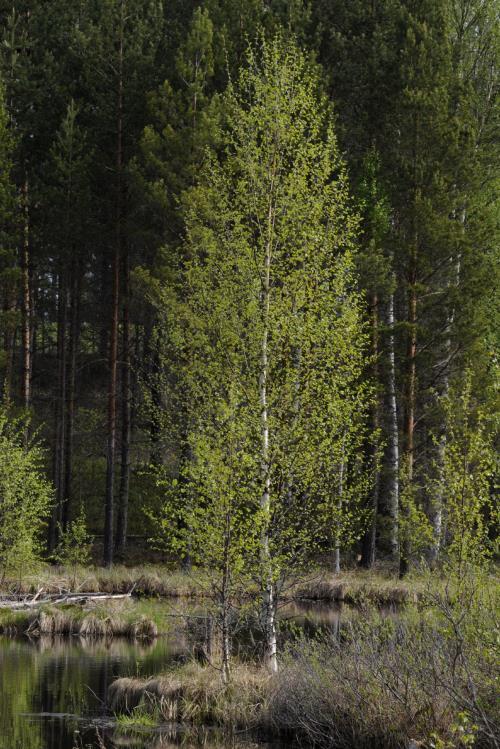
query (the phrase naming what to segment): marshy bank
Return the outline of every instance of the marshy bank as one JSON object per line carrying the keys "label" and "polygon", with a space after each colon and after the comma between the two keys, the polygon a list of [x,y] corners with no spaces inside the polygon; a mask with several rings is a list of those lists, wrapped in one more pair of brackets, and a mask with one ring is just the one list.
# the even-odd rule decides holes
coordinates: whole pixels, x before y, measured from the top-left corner
{"label": "marshy bank", "polygon": [[472,746],[496,749],[499,745],[498,660],[471,641],[460,641],[424,618],[404,620],[359,621],[340,637],[322,636],[311,639],[300,638],[284,648],[278,674],[272,676],[264,669],[248,663],[234,663],[229,684],[223,684],[218,669],[191,662],[149,678],[121,678],[113,682],[108,691],[108,706],[113,713],[125,717],[129,724],[144,722],[145,716],[159,724],[175,722],[191,726],[210,725],[229,732],[248,731],[271,740],[280,739],[288,745],[324,747],[330,749],[396,749],[413,746],[444,749]]}
{"label": "marshy bank", "polygon": [[26,635],[33,637],[48,635],[60,635],[96,638],[126,637],[132,639],[153,639],[158,637],[160,631],[157,623],[154,619],[133,607],[127,608],[108,605],[89,608],[74,605],[44,606],[39,609],[20,610],[0,609],[0,634],[13,636]]}
{"label": "marshy bank", "polygon": [[[87,567],[67,568],[47,565],[35,574],[29,574],[14,578],[5,577],[0,583],[0,594],[35,595],[41,590],[49,594],[86,592],[91,593],[126,594],[132,592],[135,597],[143,597],[203,599],[212,596],[212,582],[210,574],[198,569],[188,573],[160,565],[146,565],[131,567],[117,565],[110,569],[99,567]],[[284,585],[283,598],[287,600],[310,600],[328,602],[343,602],[357,605],[367,603],[375,605],[399,604],[418,600],[423,595],[424,585],[418,578],[402,581],[398,580],[396,570],[381,567],[375,572],[354,569],[335,576],[328,568],[320,568],[306,574],[292,574]],[[251,596],[257,591],[249,590]]]}
{"label": "marshy bank", "polygon": [[[17,732],[24,730],[22,748],[69,749],[82,746],[111,748],[123,744],[146,748],[199,745],[199,739],[218,749],[237,746],[268,747],[315,746],[345,749],[372,747],[391,749],[408,746],[409,740],[420,741],[425,749],[476,746],[497,747],[492,737],[497,732],[498,710],[495,701],[498,655],[492,611],[482,603],[472,610],[439,608],[428,600],[397,607],[353,606],[308,600],[288,601],[279,611],[280,672],[274,677],[261,667],[262,641],[255,616],[244,617],[233,630],[231,680],[224,686],[219,669],[220,651],[217,628],[206,627],[214,617],[208,599],[152,600],[130,598],[113,603],[114,615],[126,637],[95,636],[93,626],[88,636],[58,636],[47,619],[46,633],[38,632],[35,638],[0,638],[0,734],[10,738],[0,749],[11,749]],[[131,636],[131,623],[142,617],[150,618],[158,628],[158,638]],[[100,610],[65,612],[81,622],[91,615],[101,621],[109,616],[109,604]],[[26,693],[21,702],[14,702],[16,678]],[[87,732],[84,744],[74,742],[73,731]],[[29,737],[44,729],[44,737],[35,745]],[[453,625],[459,625],[460,638],[453,636]],[[67,625],[67,634],[73,634],[74,623]],[[208,630],[214,637],[208,648]]]}

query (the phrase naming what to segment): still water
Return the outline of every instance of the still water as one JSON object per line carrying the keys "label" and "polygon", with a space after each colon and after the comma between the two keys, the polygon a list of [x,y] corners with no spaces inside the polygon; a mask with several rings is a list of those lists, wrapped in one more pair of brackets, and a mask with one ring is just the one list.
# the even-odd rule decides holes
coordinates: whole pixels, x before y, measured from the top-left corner
{"label": "still water", "polygon": [[[150,676],[184,658],[192,646],[185,634],[178,633],[147,644],[134,643],[121,639],[106,641],[70,637],[29,639],[0,637],[0,749],[107,749],[122,747],[138,749],[164,749],[181,746],[185,748],[203,746],[207,749],[249,749],[253,747],[272,749],[270,744],[258,744],[246,737],[225,741],[213,731],[207,730],[194,739],[183,734],[177,726],[159,730],[126,733],[118,726],[106,710],[105,699],[107,688],[114,679],[121,676]],[[311,635],[318,627],[330,630],[333,636],[338,632],[341,618],[339,608],[315,606],[312,610],[290,605],[282,614],[283,628],[292,623]]]}

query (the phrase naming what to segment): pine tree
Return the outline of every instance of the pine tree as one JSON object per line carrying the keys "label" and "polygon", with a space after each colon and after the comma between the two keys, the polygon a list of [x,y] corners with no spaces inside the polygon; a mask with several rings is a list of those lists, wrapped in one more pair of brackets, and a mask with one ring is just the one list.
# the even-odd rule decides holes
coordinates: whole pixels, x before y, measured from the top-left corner
{"label": "pine tree", "polygon": [[43,235],[46,247],[50,248],[54,264],[54,277],[58,279],[57,320],[57,383],[55,395],[54,422],[54,484],[56,488],[56,502],[49,535],[49,548],[53,550],[57,542],[57,530],[60,525],[65,531],[69,519],[71,499],[72,464],[75,405],[76,370],[79,333],[79,289],[82,275],[87,264],[87,238],[91,224],[89,171],[92,154],[87,142],[87,137],[78,124],[78,111],[73,99],[69,104],[51,150],[45,192],[48,204]]}
{"label": "pine tree", "polygon": [[[84,62],[84,77],[92,106],[88,106],[88,120],[97,136],[96,157],[103,157],[95,166],[95,180],[111,198],[104,203],[100,220],[103,225],[106,244],[102,249],[104,264],[103,282],[105,287],[111,286],[111,297],[109,306],[108,389],[105,508],[104,561],[107,566],[112,565],[114,549],[115,483],[118,425],[118,361],[120,312],[123,295],[122,264],[129,268],[129,248],[124,232],[128,211],[128,192],[127,165],[134,153],[135,140],[141,128],[146,79],[150,86],[154,81],[156,57],[160,42],[163,17],[162,6],[160,0],[144,0],[140,3],[131,3],[126,0],[107,0],[89,13],[79,33],[80,52]],[[130,400],[127,396],[122,399],[125,411],[124,422],[129,419]],[[128,490],[128,477],[124,476],[120,495],[123,500]],[[122,471],[129,472],[130,462],[122,457]],[[129,301],[125,298],[125,309]]]}
{"label": "pine tree", "polygon": [[[371,413],[371,435],[366,448],[368,465],[374,476],[372,494],[370,500],[371,523],[363,539],[362,547],[361,564],[368,568],[373,566],[376,556],[377,537],[382,535],[378,526],[379,515],[384,511],[390,518],[390,543],[392,552],[397,545],[398,491],[398,474],[399,470],[398,451],[399,442],[396,410],[392,403],[387,410],[387,419],[383,419],[385,394],[390,388],[390,360],[391,343],[389,339],[389,352],[386,351],[383,312],[392,291],[391,274],[392,260],[388,246],[391,214],[388,198],[381,183],[380,170],[380,157],[373,147],[366,155],[363,165],[361,183],[358,190],[362,219],[362,232],[358,260],[359,277],[368,302],[367,314],[370,324],[371,351],[372,355],[371,374],[376,390]],[[388,450],[383,450],[383,433],[388,435]],[[387,492],[387,501],[383,501],[383,491]]]}
{"label": "pine tree", "polygon": [[[184,464],[192,458],[188,437],[187,393],[180,373],[186,353],[176,345],[173,333],[178,312],[175,294],[157,294],[158,280],[172,290],[179,284],[185,260],[183,245],[182,193],[195,183],[207,148],[216,144],[221,105],[214,99],[213,24],[206,10],[198,9],[194,12],[186,38],[179,48],[171,81],[166,81],[149,98],[150,124],[145,128],[141,141],[141,151],[133,166],[133,197],[136,208],[135,217],[136,241],[146,247],[151,261],[142,265],[141,272],[134,274],[150,304],[149,315],[143,322],[150,345],[142,369],[145,398],[144,411],[150,420],[151,462],[160,467],[167,452],[175,454],[177,472],[187,493],[188,485]],[[171,404],[168,409],[163,408],[165,403]]]}
{"label": "pine tree", "polygon": [[[446,310],[447,281],[456,261],[456,250],[459,234],[458,222],[453,219],[457,203],[455,164],[459,153],[458,126],[452,115],[452,61],[445,3],[418,7],[406,2],[401,53],[401,84],[397,115],[394,120],[394,139],[393,163],[397,165],[397,178],[393,183],[393,199],[397,220],[396,242],[400,245],[398,262],[400,283],[406,297],[406,346],[404,372],[404,462],[405,478],[412,501],[423,502],[424,498],[417,489],[419,483],[417,467],[426,468],[419,458],[425,442],[425,427],[429,429],[433,389],[440,386],[440,372],[437,361],[448,332],[449,321]],[[407,546],[401,549],[400,574],[406,573],[412,550]]]}
{"label": "pine tree", "polygon": [[6,402],[10,401],[14,361],[14,336],[18,320],[16,306],[17,289],[19,281],[19,273],[16,260],[15,239],[15,191],[12,177],[13,161],[13,138],[9,124],[9,118],[5,103],[5,95],[4,88],[0,84],[0,227],[0,335],[2,339],[2,351],[0,361],[0,369],[3,375],[2,380],[2,399]]}

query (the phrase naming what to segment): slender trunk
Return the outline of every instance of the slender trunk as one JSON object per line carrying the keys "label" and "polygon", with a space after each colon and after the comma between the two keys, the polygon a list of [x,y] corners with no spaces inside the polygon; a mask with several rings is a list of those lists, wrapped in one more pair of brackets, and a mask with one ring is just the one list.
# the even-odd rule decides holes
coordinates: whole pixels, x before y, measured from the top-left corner
{"label": "slender trunk", "polygon": [[76,375],[76,368],[79,332],[80,278],[79,270],[73,262],[72,277],[70,322],[69,327],[68,358],[66,397],[66,410],[64,450],[64,493],[62,515],[62,522],[63,530],[67,529],[70,514],[72,494],[73,451],[74,433],[75,399]]}
{"label": "slender trunk", "polygon": [[[292,408],[292,430],[295,430],[298,422],[300,411],[300,374],[302,354],[302,348],[295,344],[292,349],[292,363],[295,374],[294,393]],[[294,483],[293,468],[291,468],[288,475],[286,493],[288,505],[291,506],[294,498]],[[296,318],[298,314],[296,300],[294,297],[292,304],[292,315]]]}
{"label": "slender trunk", "polygon": [[[192,500],[191,496],[192,488],[189,473],[189,468],[193,459],[193,452],[189,440],[189,426],[186,412],[181,415],[185,421],[183,433],[181,437],[181,449],[179,465],[179,481],[180,487],[179,500],[184,507],[188,507]],[[188,534],[186,547],[183,552],[181,560],[181,567],[184,572],[190,572],[192,567],[191,550],[191,543],[189,534]],[[179,530],[186,530],[186,522],[182,516],[179,521]]]}
{"label": "slender trunk", "polygon": [[125,250],[124,256],[123,279],[123,334],[122,357],[122,423],[121,446],[121,466],[117,522],[116,539],[115,551],[122,554],[126,546],[130,475],[131,416],[131,371],[130,348],[130,317],[129,294],[129,277],[128,256]]}
{"label": "slender trunk", "polygon": [[416,381],[417,325],[417,312],[418,294],[417,287],[418,275],[417,271],[419,251],[419,237],[418,214],[420,194],[418,166],[419,144],[419,119],[417,114],[414,123],[413,159],[413,201],[412,232],[409,250],[409,258],[407,288],[407,341],[406,364],[405,403],[404,433],[405,437],[405,459],[407,491],[406,501],[401,511],[405,521],[405,529],[400,544],[399,575],[402,579],[409,570],[411,551],[410,530],[408,526],[410,510],[407,502],[412,501],[414,476],[415,446]]}
{"label": "slender trunk", "polygon": [[[433,529],[433,542],[429,554],[430,562],[435,564],[438,559],[442,543],[443,531],[443,515],[444,511],[442,490],[440,489],[432,494],[430,509],[431,521]],[[449,311],[446,328],[447,334],[444,349],[444,360],[441,365],[443,369],[443,378],[440,390],[441,398],[447,397],[449,390],[449,366],[452,353],[452,340],[451,336],[455,318],[455,310],[453,306]],[[438,486],[442,486],[442,479],[447,441],[447,435],[443,430],[438,447],[438,465],[441,476]],[[455,277],[452,283],[457,287],[460,283],[461,261],[461,253],[458,253],[455,264]],[[460,218],[463,234],[465,230],[465,221],[466,217],[465,210],[462,210]]]}
{"label": "slender trunk", "polygon": [[57,545],[60,525],[62,520],[62,503],[65,492],[64,483],[65,472],[64,467],[65,410],[66,394],[66,357],[67,353],[66,346],[67,310],[66,281],[62,266],[59,273],[58,294],[57,333],[57,377],[54,407],[54,443],[53,480],[55,488],[56,500],[53,510],[49,531],[49,551],[53,552]]}
{"label": "slender trunk", "polygon": [[[412,255],[412,265],[408,298],[408,322],[407,365],[407,375],[405,404],[406,408],[405,421],[406,475],[406,480],[411,494],[414,475],[415,444],[414,440],[416,400],[416,362],[417,340],[417,308],[416,265],[417,250],[415,245]],[[407,527],[402,540],[399,570],[400,577],[404,577],[408,571],[411,552],[411,544]],[[404,506],[405,519],[408,520],[409,508]]]}
{"label": "slender trunk", "polygon": [[[378,514],[380,483],[380,474],[378,462],[378,456],[379,450],[378,437],[373,437],[369,447],[370,459],[374,473],[373,485],[371,495],[371,522],[363,538],[361,560],[362,566],[369,569],[374,565],[376,556],[377,518]],[[373,378],[375,382],[379,383],[379,368],[378,364],[379,350],[379,302],[377,294],[374,294],[371,301],[372,335],[372,353],[374,360]],[[377,435],[380,421],[380,413],[379,396],[377,391],[371,415],[372,427],[372,435]]]}
{"label": "slender trunk", "polygon": [[267,650],[266,657],[268,667],[273,673],[278,671],[274,589],[269,544],[269,528],[271,509],[271,491],[269,449],[269,422],[267,389],[268,385],[269,365],[268,361],[270,298],[270,288],[272,239],[274,218],[272,197],[271,196],[268,214],[268,235],[266,245],[261,295],[263,329],[262,333],[259,381],[259,391],[261,414],[261,476],[263,487],[261,498],[261,508],[264,517],[261,544],[261,552],[263,571],[263,602],[265,622],[266,646]]}
{"label": "slender trunk", "polygon": [[30,237],[29,214],[29,190],[28,181],[26,177],[22,189],[23,221],[23,239],[21,257],[22,295],[22,341],[23,361],[21,395],[23,404],[26,410],[30,409],[31,401],[31,372],[32,368],[31,351],[31,316],[32,310],[30,280]]}
{"label": "slender trunk", "polygon": [[111,317],[112,302],[109,293],[109,257],[107,253],[103,251],[101,260],[98,284],[99,284],[99,299],[102,300],[102,309],[96,324],[96,330],[92,329],[92,335],[96,351],[98,352],[99,359],[105,361],[109,356],[109,335],[108,316]]}
{"label": "slender trunk", "polygon": [[395,561],[398,557],[399,543],[399,437],[397,403],[394,327],[395,323],[394,308],[394,294],[390,293],[387,309],[387,327],[389,331],[388,346],[388,378],[386,394],[386,405],[388,436],[387,453],[388,474],[387,479],[387,491],[390,522],[390,530],[389,539],[391,556]]}
{"label": "slender trunk", "polygon": [[116,405],[119,313],[120,283],[120,265],[122,234],[121,224],[122,220],[123,134],[123,23],[124,4],[122,0],[118,58],[117,103],[116,179],[115,234],[112,262],[112,295],[109,358],[108,417],[107,458],[105,513],[104,538],[104,562],[107,567],[111,567],[113,562],[114,540],[114,488],[115,470],[117,410]]}
{"label": "slender trunk", "polygon": [[339,575],[341,570],[340,545],[340,535],[339,530],[343,501],[344,478],[345,462],[345,437],[343,437],[341,458],[339,466],[338,487],[338,501],[337,505],[338,515],[336,536],[335,540],[334,561],[334,571],[336,575]]}
{"label": "slender trunk", "polygon": [[12,382],[14,367],[16,329],[13,323],[16,307],[16,302],[14,296],[9,293],[5,306],[5,313],[7,318],[7,322],[4,339],[5,368],[2,389],[3,402],[6,404],[10,403],[12,391]]}
{"label": "slender trunk", "polygon": [[222,667],[223,683],[228,684],[230,680],[230,638],[229,633],[228,610],[226,605],[224,603],[224,607],[222,621]]}
{"label": "slender trunk", "polygon": [[230,642],[229,619],[230,609],[229,609],[230,563],[231,523],[231,519],[228,512],[225,520],[224,563],[221,596],[221,606],[222,620],[221,624],[222,646],[222,670],[223,680],[226,685],[230,680]]}

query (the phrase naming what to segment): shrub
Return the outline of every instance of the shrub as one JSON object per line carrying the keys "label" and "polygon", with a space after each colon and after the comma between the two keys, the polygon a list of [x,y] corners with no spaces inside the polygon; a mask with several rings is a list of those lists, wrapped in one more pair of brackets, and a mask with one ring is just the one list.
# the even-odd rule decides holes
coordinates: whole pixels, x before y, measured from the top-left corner
{"label": "shrub", "polygon": [[[497,747],[498,723],[498,705],[495,699],[496,668],[493,650],[485,653],[486,642],[468,637],[459,625],[460,615],[449,611],[443,619],[437,607],[405,621],[381,620],[377,623],[361,622],[339,639],[326,638],[296,643],[285,654],[282,668],[270,701],[269,716],[276,730],[297,736],[315,745],[347,749],[351,747],[381,747],[388,749],[409,745],[413,741],[445,749],[472,745]],[[491,648],[495,647],[491,636]]]}
{"label": "shrub", "polygon": [[52,486],[43,474],[42,470],[43,452],[37,443],[26,438],[27,426],[20,421],[9,421],[5,410],[0,410],[0,567],[3,576],[14,573],[19,575],[34,568],[39,560],[42,548],[41,543],[41,536],[52,500]]}

